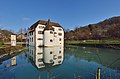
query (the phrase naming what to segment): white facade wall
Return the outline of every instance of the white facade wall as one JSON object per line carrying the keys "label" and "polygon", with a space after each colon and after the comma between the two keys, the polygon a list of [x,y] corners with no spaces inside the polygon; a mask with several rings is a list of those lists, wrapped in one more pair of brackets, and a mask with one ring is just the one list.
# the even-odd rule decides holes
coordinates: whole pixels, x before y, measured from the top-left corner
{"label": "white facade wall", "polygon": [[54,39],[53,30],[45,30],[44,32],[44,36],[43,36],[44,38],[43,43],[44,41],[44,46],[54,46]]}
{"label": "white facade wall", "polygon": [[34,60],[34,62],[37,67],[37,68],[41,68],[45,67],[45,66],[42,59],[43,59],[43,48],[35,47],[37,48],[30,46],[29,45],[29,50],[27,54],[28,55],[28,59],[29,57],[33,62]]}
{"label": "white facade wall", "polygon": [[35,58],[35,63],[38,68],[42,68],[45,67],[45,66],[42,59],[43,59],[43,48],[37,47],[36,48],[36,52],[35,53],[34,51],[35,55],[36,60]]}
{"label": "white facade wall", "polygon": [[64,54],[63,47],[61,46],[58,46],[54,47],[45,47],[44,49],[43,58],[45,63],[50,63],[48,64],[53,63],[53,65],[52,66],[60,64],[62,64],[64,58]]}
{"label": "white facade wall", "polygon": [[58,27],[53,26],[54,30],[54,45],[57,46],[59,45],[59,41],[58,34]]}
{"label": "white facade wall", "polygon": [[45,27],[45,25],[38,24],[38,25],[35,30],[36,32],[36,46],[43,46],[43,34],[39,34],[38,32],[40,31],[44,32],[43,31]]}
{"label": "white facade wall", "polygon": [[44,50],[43,59],[45,63],[50,63],[48,64],[53,63],[53,59],[54,49],[53,47],[45,47],[43,48]]}
{"label": "white facade wall", "polygon": [[64,32],[62,28],[61,27],[57,27],[53,26],[54,30],[54,41],[55,41],[54,45],[57,46],[62,46],[60,45],[64,46]]}
{"label": "white facade wall", "polygon": [[64,51],[63,46],[55,46],[54,49],[54,55],[53,56],[54,62],[53,67],[55,65],[62,64],[62,63],[64,59]]}
{"label": "white facade wall", "polygon": [[16,35],[11,35],[11,46],[16,46]]}
{"label": "white facade wall", "polygon": [[[27,39],[29,39],[29,40],[28,44],[32,46],[37,46],[35,47],[42,46],[62,46],[60,45],[64,46],[64,29],[63,31],[62,27],[51,26],[54,28],[54,32],[53,30],[47,30],[44,31],[45,30],[43,29],[47,26],[39,24],[38,24],[36,28],[35,27],[35,31],[33,31],[32,35],[30,31],[30,33],[28,33],[27,37],[28,35]],[[44,32],[44,33],[43,34],[43,30]],[[54,33],[49,33],[52,32]],[[35,35],[37,36],[34,36]]]}

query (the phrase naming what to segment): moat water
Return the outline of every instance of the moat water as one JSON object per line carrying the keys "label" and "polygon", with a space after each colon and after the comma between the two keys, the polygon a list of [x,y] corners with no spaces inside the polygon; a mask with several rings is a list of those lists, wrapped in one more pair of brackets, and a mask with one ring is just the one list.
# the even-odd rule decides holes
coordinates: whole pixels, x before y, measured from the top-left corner
{"label": "moat water", "polygon": [[36,47],[37,48],[31,47],[26,47],[29,48],[25,51],[11,58],[7,58],[6,60],[0,62],[0,79],[96,79],[97,71],[98,67],[102,68],[101,69],[100,75],[101,79],[120,79],[120,50],[111,49],[107,48],[101,48],[89,47],[71,46],[67,46],[63,47],[46,47],[42,48]]}

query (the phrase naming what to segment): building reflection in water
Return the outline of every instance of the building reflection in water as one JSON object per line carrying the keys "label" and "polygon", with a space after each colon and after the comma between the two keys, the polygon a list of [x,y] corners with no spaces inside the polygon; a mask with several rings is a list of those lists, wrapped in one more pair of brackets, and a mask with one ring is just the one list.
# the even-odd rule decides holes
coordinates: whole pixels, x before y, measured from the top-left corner
{"label": "building reflection in water", "polygon": [[48,67],[48,65],[53,66],[54,66],[62,64],[64,57],[64,50],[62,46],[50,47],[35,47],[29,46],[28,49],[29,47],[28,51],[30,52],[27,53],[27,57],[31,60],[29,61],[35,62],[33,63],[37,66],[36,67],[40,69]]}
{"label": "building reflection in water", "polygon": [[30,46],[28,47],[29,49],[28,48],[29,53],[28,51],[27,56],[30,61],[33,65],[37,67],[37,69],[43,70],[41,71],[47,70],[48,74],[47,77],[52,79],[54,77],[55,78],[54,74],[50,74],[52,73],[52,70],[53,68],[58,66],[62,64],[64,59],[64,51],[63,46],[60,46],[56,47],[58,46],[54,47],[34,47]]}
{"label": "building reflection in water", "polygon": [[16,77],[14,73],[12,71],[14,68],[15,67],[17,66],[16,57],[15,55],[14,57],[11,57],[13,58],[7,57],[10,58],[10,62],[9,60],[7,63],[2,62],[5,64],[1,64],[0,67],[0,79],[16,79]]}
{"label": "building reflection in water", "polygon": [[13,66],[17,65],[16,62],[16,56],[15,56],[11,58],[11,66]]}

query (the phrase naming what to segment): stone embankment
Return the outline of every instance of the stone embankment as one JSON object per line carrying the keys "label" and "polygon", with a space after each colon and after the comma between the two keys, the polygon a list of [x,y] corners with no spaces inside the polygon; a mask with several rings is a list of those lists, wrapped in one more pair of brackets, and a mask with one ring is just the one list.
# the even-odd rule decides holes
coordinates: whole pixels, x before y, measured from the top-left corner
{"label": "stone embankment", "polygon": [[1,62],[9,58],[13,58],[11,57],[15,56],[26,49],[25,47],[21,46],[6,46],[1,48],[0,49],[0,62]]}

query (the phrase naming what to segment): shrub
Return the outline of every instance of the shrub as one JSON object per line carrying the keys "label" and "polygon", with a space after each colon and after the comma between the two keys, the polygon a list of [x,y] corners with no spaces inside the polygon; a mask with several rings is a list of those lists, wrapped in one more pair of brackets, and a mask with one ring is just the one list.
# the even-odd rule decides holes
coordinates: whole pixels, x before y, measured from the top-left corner
{"label": "shrub", "polygon": [[2,42],[0,42],[0,46],[3,45],[5,44]]}

